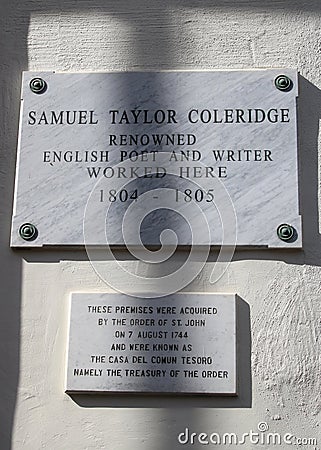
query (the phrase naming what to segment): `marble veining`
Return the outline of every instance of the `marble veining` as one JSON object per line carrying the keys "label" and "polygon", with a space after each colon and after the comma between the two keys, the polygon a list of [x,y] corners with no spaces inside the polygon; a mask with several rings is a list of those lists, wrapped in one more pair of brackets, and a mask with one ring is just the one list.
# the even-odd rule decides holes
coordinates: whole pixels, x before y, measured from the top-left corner
{"label": "marble veining", "polygon": [[[298,198],[297,125],[296,101],[298,95],[296,70],[271,69],[203,72],[77,73],[25,72],[23,78],[16,181],[11,241],[13,247],[56,245],[110,244],[121,245],[159,245],[163,230],[173,229],[178,245],[221,245],[223,232],[225,243],[247,246],[284,247],[301,247],[302,243]],[[291,224],[296,229],[297,237],[293,242],[284,242],[277,237],[276,228],[283,223]],[[293,80],[293,89],[288,92],[279,91],[274,85],[274,78],[281,73],[288,75]],[[19,235],[19,227],[25,223],[33,223],[39,233],[35,240],[25,241]],[[137,191],[139,199],[112,202],[108,200],[110,190],[127,190],[130,196]],[[130,176],[130,171],[152,171],[164,166],[169,174],[162,178]],[[30,80],[37,76],[46,80],[47,90],[42,94],[34,94],[29,87]],[[123,152],[140,152],[149,151],[148,160],[120,160]],[[194,201],[184,200],[177,190],[191,189]],[[174,150],[178,156],[189,151],[190,160],[169,160]],[[254,109],[270,112],[270,119],[261,121],[263,113],[259,113],[255,123]],[[175,136],[172,144],[154,137],[161,135]],[[195,201],[197,189],[207,193],[202,201]],[[73,121],[73,111],[77,111],[75,124],[66,123],[69,110],[68,120]],[[54,158],[54,153],[63,155],[61,162]],[[212,168],[212,174],[205,174],[208,167]],[[129,140],[137,135],[138,143]],[[210,191],[216,197],[211,202]]]}

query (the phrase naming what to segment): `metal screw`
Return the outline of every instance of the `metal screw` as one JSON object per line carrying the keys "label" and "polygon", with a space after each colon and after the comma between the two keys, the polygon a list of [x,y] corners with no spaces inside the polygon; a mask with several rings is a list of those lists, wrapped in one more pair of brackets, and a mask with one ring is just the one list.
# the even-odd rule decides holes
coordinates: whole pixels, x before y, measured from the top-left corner
{"label": "metal screw", "polygon": [[27,241],[32,241],[36,239],[38,235],[38,231],[36,227],[32,224],[30,223],[26,223],[22,225],[21,225],[19,229],[19,234],[21,237],[23,239]]}
{"label": "metal screw", "polygon": [[276,88],[280,90],[281,91],[287,92],[291,90],[293,87],[293,83],[291,79],[288,76],[284,75],[280,75],[276,77],[274,81]]}
{"label": "metal screw", "polygon": [[295,237],[296,233],[294,227],[288,224],[281,224],[277,229],[277,234],[279,238],[280,239],[286,242],[288,242],[292,240]]}
{"label": "metal screw", "polygon": [[33,78],[30,82],[30,90],[36,94],[40,94],[44,93],[47,89],[47,83],[41,78]]}

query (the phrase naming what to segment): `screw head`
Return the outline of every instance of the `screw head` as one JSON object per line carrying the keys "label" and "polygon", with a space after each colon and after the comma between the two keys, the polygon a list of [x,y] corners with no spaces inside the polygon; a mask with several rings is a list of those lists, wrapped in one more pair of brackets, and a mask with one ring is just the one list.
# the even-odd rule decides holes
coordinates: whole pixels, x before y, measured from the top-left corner
{"label": "screw head", "polygon": [[32,79],[29,84],[31,91],[36,94],[40,94],[44,93],[47,89],[47,84],[42,78],[38,77]]}
{"label": "screw head", "polygon": [[286,92],[290,91],[293,87],[293,83],[291,79],[288,76],[284,75],[280,75],[275,78],[274,83],[277,89],[281,91]]}
{"label": "screw head", "polygon": [[288,242],[294,239],[296,234],[294,227],[288,224],[281,224],[277,229],[277,234],[279,238],[280,239],[286,242]]}
{"label": "screw head", "polygon": [[36,239],[38,235],[38,231],[36,227],[32,224],[30,223],[26,223],[22,225],[21,225],[19,229],[19,234],[21,238],[27,241],[32,241]]}

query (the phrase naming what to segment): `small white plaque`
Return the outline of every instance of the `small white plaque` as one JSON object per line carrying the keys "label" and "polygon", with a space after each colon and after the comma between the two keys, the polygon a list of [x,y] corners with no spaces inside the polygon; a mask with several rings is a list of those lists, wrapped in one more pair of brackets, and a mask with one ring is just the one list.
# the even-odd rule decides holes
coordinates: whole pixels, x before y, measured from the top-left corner
{"label": "small white plaque", "polygon": [[[25,72],[23,76],[17,171],[11,243],[14,247],[72,245],[172,245],[227,245],[298,248],[302,245],[298,197],[297,140],[297,116],[298,76],[296,70],[270,70],[193,72],[89,73],[85,74]],[[276,232],[282,224],[290,225],[294,236],[282,241]],[[279,90],[274,83],[281,73],[291,80],[290,89]],[[32,88],[40,88],[41,93],[32,92]],[[46,83],[41,92],[41,79]]]}
{"label": "small white plaque", "polygon": [[100,393],[107,392],[184,393],[230,395],[236,395],[236,296],[231,294],[174,294],[158,300],[132,297],[121,294],[82,294],[72,293],[66,393],[95,392]]}

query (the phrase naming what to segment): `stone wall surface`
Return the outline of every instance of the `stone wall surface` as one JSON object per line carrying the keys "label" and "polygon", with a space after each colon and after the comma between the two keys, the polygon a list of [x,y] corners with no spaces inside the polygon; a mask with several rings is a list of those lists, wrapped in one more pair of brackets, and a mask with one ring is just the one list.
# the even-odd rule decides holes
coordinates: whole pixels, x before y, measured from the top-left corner
{"label": "stone wall surface", "polygon": [[[258,430],[259,422],[266,422],[271,432],[318,439],[318,445],[282,445],[275,448],[321,448],[320,419],[321,415],[320,364],[321,259],[319,169],[320,152],[319,123],[321,114],[320,39],[321,7],[319,1],[257,0],[184,0],[102,0],[60,1],[2,0],[0,20],[1,51],[0,66],[1,161],[0,178],[1,263],[0,366],[0,448],[4,450],[66,449],[157,450],[181,448],[176,436],[188,427],[190,433],[234,432],[239,435]],[[216,255],[215,251],[201,273],[185,290],[191,292],[236,292],[243,300],[240,316],[239,381],[239,397],[210,397],[86,395],[67,396],[64,392],[69,293],[74,292],[101,292],[110,290],[96,274],[82,250],[10,250],[9,244],[19,112],[21,71],[51,71],[196,70],[270,68],[297,68],[301,75],[299,89],[299,159],[300,205],[303,221],[303,250],[238,250],[223,277],[215,285],[209,282]],[[118,251],[117,255],[132,269],[137,263],[126,252]],[[242,447],[272,449],[273,445],[251,443]],[[107,261],[108,269],[117,273],[116,261]],[[184,447],[201,449],[203,444],[197,442]],[[123,278],[124,289],[132,289]]]}

